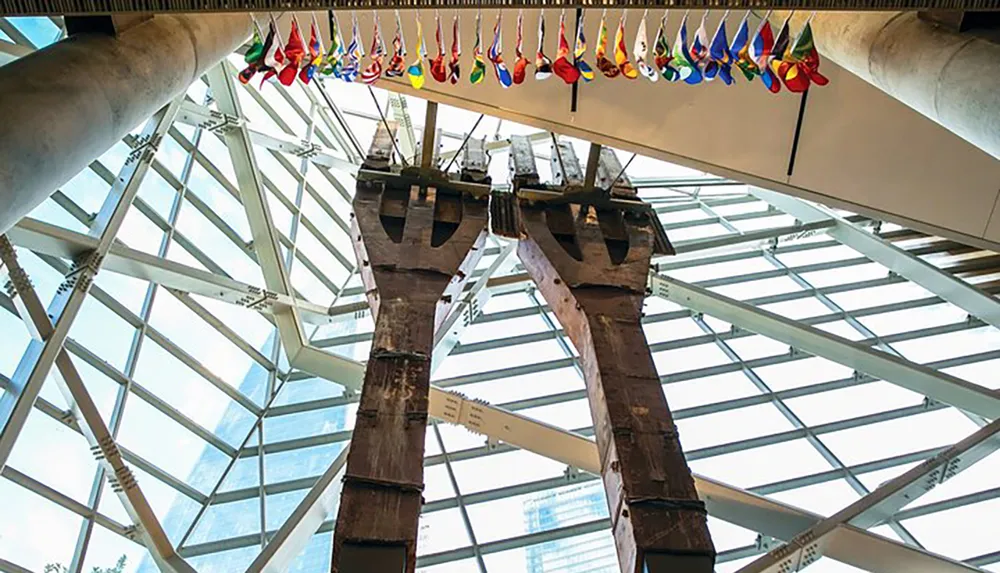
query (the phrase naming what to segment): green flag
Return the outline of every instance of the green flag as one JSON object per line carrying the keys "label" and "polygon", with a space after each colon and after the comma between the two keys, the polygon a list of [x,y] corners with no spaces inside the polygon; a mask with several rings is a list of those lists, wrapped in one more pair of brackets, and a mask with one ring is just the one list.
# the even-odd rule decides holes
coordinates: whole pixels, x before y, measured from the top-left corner
{"label": "green flag", "polygon": [[258,62],[264,56],[264,47],[263,42],[258,31],[255,29],[252,42],[244,57],[245,62],[248,64],[252,64]]}
{"label": "green flag", "polygon": [[793,61],[804,61],[813,51],[815,47],[810,23],[807,22],[804,27],[795,43],[790,51],[790,59]]}

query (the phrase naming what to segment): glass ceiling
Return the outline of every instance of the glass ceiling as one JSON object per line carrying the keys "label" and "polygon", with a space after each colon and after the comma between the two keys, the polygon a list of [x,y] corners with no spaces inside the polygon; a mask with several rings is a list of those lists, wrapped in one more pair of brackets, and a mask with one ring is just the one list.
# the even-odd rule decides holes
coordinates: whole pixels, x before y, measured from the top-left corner
{"label": "glass ceiling", "polygon": [[[125,272],[101,271],[69,332],[65,347],[173,546],[199,573],[244,571],[345,446],[354,423],[357,393],[289,365],[272,315]],[[884,483],[979,429],[982,419],[902,387],[654,295],[646,300],[645,330],[693,472],[827,517]],[[1000,332],[932,292],[757,197],[748,186],[645,157],[635,157],[626,172],[656,210],[681,256],[656,260],[661,274],[991,389],[999,388]],[[348,233],[356,141],[366,150],[381,112],[394,118],[408,109],[418,141],[426,103],[417,99],[332,81],[324,86],[336,109],[327,106],[317,86],[236,88],[295,297],[334,312],[326,324],[305,323],[305,337],[323,351],[363,362],[373,333]],[[419,572],[614,572],[616,561],[601,481],[591,474],[448,423],[432,422],[427,433],[425,506],[420,525]],[[107,482],[51,374],[12,449],[0,481],[0,571],[20,573],[59,563],[76,572],[111,566],[124,554],[126,572],[157,570],[127,513]],[[591,436],[589,410],[575,351],[502,239],[493,238],[476,274],[488,300],[433,374],[433,384],[569,431]],[[219,107],[206,81],[189,88],[184,109],[168,129],[116,238],[121,244],[160,260],[262,288],[265,282],[224,135],[189,118]],[[871,532],[991,571],[1000,571],[1000,454],[992,454],[899,511]],[[992,293],[1000,289],[998,255],[838,211],[844,221],[901,249],[897,256],[919,259]],[[85,235],[144,126],[140,126],[35,210],[32,219]],[[780,542],[753,529],[710,516],[720,572],[736,571]],[[8,401],[31,338],[10,295],[0,294],[0,385]],[[43,251],[35,252],[11,241],[43,304],[52,300],[70,262]],[[61,36],[59,19],[0,18],[0,42],[40,48]],[[327,519],[289,570],[301,572],[329,571],[332,521]],[[437,115],[445,150],[456,150],[478,114],[442,105]],[[485,116],[474,134],[500,143],[512,134],[537,134],[532,128]],[[490,169],[496,187],[508,183],[506,150],[497,144]],[[548,177],[549,137],[541,133],[534,144],[542,179]],[[810,572],[861,571],[825,557]],[[579,157],[587,157],[587,142],[573,140]]]}

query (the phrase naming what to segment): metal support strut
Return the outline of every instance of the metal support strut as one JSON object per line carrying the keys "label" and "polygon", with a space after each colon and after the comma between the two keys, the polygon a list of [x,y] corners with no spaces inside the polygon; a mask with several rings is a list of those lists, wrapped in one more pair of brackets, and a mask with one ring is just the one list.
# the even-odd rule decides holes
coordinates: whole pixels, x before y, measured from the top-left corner
{"label": "metal support strut", "polygon": [[[414,572],[416,561],[416,542],[423,487],[423,455],[429,403],[431,360],[435,329],[444,321],[481,256],[487,232],[489,181],[485,185],[454,182],[435,167],[436,148],[425,138],[421,166],[394,171],[391,162],[395,125],[388,122],[379,127],[359,176],[354,203],[355,219],[352,232],[356,254],[376,325],[345,476],[334,539],[332,572],[337,573]],[[433,137],[436,106],[429,102],[425,133]]]}
{"label": "metal support strut", "polygon": [[[515,189],[515,209],[494,208],[494,229],[505,226],[503,212],[518,214],[519,257],[580,353],[621,570],[625,573],[680,571],[692,573],[712,573],[716,554],[708,532],[705,506],[698,498],[640,321],[650,259],[658,245],[667,245],[665,236],[651,220],[655,217],[644,203],[637,201],[625,178],[614,191],[578,187],[577,181],[595,182],[599,166],[590,164],[585,178],[570,147],[554,142],[563,162],[552,162],[560,188],[530,189],[525,185]],[[522,153],[511,153],[516,181],[528,181],[532,164],[518,165]],[[591,149],[590,161],[608,161],[598,150]],[[615,169],[605,166],[604,173]]]}

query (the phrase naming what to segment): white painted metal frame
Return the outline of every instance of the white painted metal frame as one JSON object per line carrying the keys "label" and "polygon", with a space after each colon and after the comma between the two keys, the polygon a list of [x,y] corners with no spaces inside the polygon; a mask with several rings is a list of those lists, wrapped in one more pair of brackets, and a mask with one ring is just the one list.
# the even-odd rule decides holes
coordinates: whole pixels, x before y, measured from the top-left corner
{"label": "white painted metal frame", "polygon": [[125,461],[113,435],[106,424],[64,346],[68,333],[121,226],[162,139],[174,120],[181,104],[179,99],[167,105],[150,119],[140,139],[141,143],[128,158],[117,181],[91,225],[90,236],[96,239],[94,248],[76,261],[49,308],[45,309],[17,261],[12,247],[5,237],[1,239],[4,262],[12,276],[19,277],[16,287],[16,298],[24,310],[22,317],[33,336],[34,352],[30,348],[15,374],[14,393],[4,393],[3,399],[16,399],[4,429],[1,461],[3,466],[53,365],[59,370],[55,378],[74,419],[83,422],[79,427],[89,443],[93,454],[103,466],[128,515],[138,528],[137,533],[162,571],[181,573],[195,571],[176,552]]}
{"label": "white painted metal frame", "polygon": [[1000,418],[1000,395],[986,388],[923,365],[882,352],[756,307],[662,275],[652,274],[649,282],[653,294],[694,310],[705,313],[740,327],[776,340],[813,355],[819,356],[919,393],[938,401],[992,420]]}
{"label": "white painted metal frame", "polygon": [[[797,535],[787,543],[741,569],[738,573],[787,573],[804,569],[816,561],[834,547],[845,542],[845,534],[854,531],[844,526],[865,529],[878,525],[918,498],[1000,447],[1000,419],[976,431],[969,437],[886,483],[841,511]],[[848,562],[873,571],[891,571],[921,573],[934,573],[943,569],[924,560],[900,558],[888,552],[857,558]],[[978,569],[962,565],[970,572]]]}
{"label": "white painted metal frame", "polygon": [[[350,387],[357,387],[360,364],[342,359],[311,346],[304,333],[306,325],[327,323],[352,316],[351,312],[362,311],[364,304],[333,311],[297,298],[279,264],[268,269],[269,262],[260,261],[268,286],[267,290],[243,284],[213,272],[205,272],[117,245],[109,245],[104,267],[173,288],[185,304],[193,302],[184,292],[199,294],[269,313],[279,325],[284,344],[290,344],[284,335],[292,331],[298,334],[291,339],[294,360],[289,361],[292,367],[316,373]],[[267,239],[263,247],[277,255],[279,243],[294,250],[295,238],[276,237],[268,215],[262,173],[251,181],[247,174],[260,174],[253,162],[252,143],[272,151],[297,154],[322,170],[329,168],[351,171],[355,164],[338,158],[329,150],[311,142],[275,136],[256,131],[246,124],[237,108],[217,113],[208,112],[207,108],[186,102],[181,107],[178,121],[200,126],[210,133],[224,134],[240,179],[238,188],[254,224],[253,211],[262,217],[255,222],[254,242],[259,258],[261,243],[258,239],[258,230]],[[485,434],[493,444],[507,443],[558,459],[569,466],[585,470],[596,467],[593,442],[583,437],[436,387],[432,395],[431,410],[435,416]],[[821,521],[820,517],[699,477],[698,487],[714,515],[779,539],[789,539]],[[915,559],[913,567],[932,567],[934,571],[970,570],[965,566],[887,541],[846,525],[839,525],[827,555],[851,563],[858,558],[877,571],[898,571],[891,568],[879,569],[874,564],[883,556],[895,556],[899,559]],[[40,253],[72,259],[97,247],[99,240],[27,219],[10,233],[14,243]],[[781,232],[772,229],[764,232],[737,233],[732,236],[697,242],[695,255],[687,260],[703,259],[710,241],[716,241],[713,254],[720,257],[748,244],[758,248],[775,242],[777,237],[790,237],[798,233],[813,233],[827,229],[838,239],[842,220],[826,217],[811,217],[807,214],[799,218],[803,223]],[[929,265],[924,271],[933,271],[933,281],[947,279],[943,287],[928,288],[918,269],[911,279],[960,307],[979,309],[970,313],[991,323],[991,308],[977,306],[985,298],[995,306],[995,301]],[[480,308],[489,294],[522,290],[527,284],[522,277],[514,276],[491,282],[489,271],[466,292],[467,312],[453,314],[448,321],[459,329],[476,318],[475,301]],[[289,533],[267,544],[273,554],[289,550],[310,536],[298,532],[317,528],[326,518],[308,517],[311,511],[325,504],[311,502],[301,507],[302,519],[288,521],[282,529]],[[966,388],[928,368],[920,382],[942,394],[954,395],[959,402],[972,400],[962,391],[978,395],[974,389]],[[4,468],[4,476],[50,499],[56,499],[58,494],[11,468]],[[845,348],[842,340],[824,340],[808,338],[809,343],[825,348],[827,353],[847,352],[851,360],[871,359],[856,348]],[[340,133],[333,125],[342,119],[339,109],[321,107],[319,115],[341,146],[354,136]],[[121,456],[183,492],[185,485],[126,451],[121,451]],[[720,308],[739,313],[750,310],[750,322],[773,326],[766,314],[752,308],[730,308],[723,304]],[[911,363],[875,363],[874,368],[886,369],[900,376],[914,374]],[[100,359],[86,354],[84,349],[69,339],[65,348],[96,366]],[[15,298],[12,303],[23,317],[39,316],[40,306],[28,308]],[[34,408],[58,419],[62,413],[43,400],[38,400]],[[96,513],[93,520],[124,535],[127,530]],[[225,325],[211,320],[209,312],[188,306],[215,328],[225,330]],[[441,348],[456,347],[449,339],[453,330],[439,332]],[[95,288],[93,295],[103,303],[113,305],[113,299]],[[328,499],[326,486],[310,494],[312,500]],[[231,73],[223,73],[230,83],[224,91],[236,101]],[[272,406],[269,400],[263,409],[255,407],[259,422]],[[0,570],[18,571],[17,565],[0,562]],[[87,431],[70,418],[65,424],[77,431]],[[72,511],[83,512],[86,508],[74,508],[68,499],[63,505]],[[127,380],[132,392],[141,393],[143,388]],[[259,356],[255,360],[273,363],[277,359]],[[201,436],[211,442],[212,431],[204,430]],[[189,497],[205,496],[194,491],[185,491]],[[502,275],[506,269],[497,267],[489,270]],[[314,107],[318,104],[313,93],[307,90]],[[178,411],[167,414],[176,420],[182,416]],[[874,260],[883,254],[880,250],[868,256]],[[301,315],[292,326],[286,318]],[[351,156],[351,146],[344,144],[344,151]],[[499,150],[505,142],[491,142]],[[8,381],[0,380],[6,389],[12,385]],[[72,201],[64,200],[63,205],[70,209]],[[239,160],[234,153],[247,153]],[[237,335],[231,331],[226,336],[231,339]],[[156,399],[148,391],[145,399]],[[716,222],[724,222],[725,218],[716,216]],[[682,253],[687,245],[678,243]],[[995,404],[989,403],[983,408],[994,408]],[[901,275],[908,275],[886,264]],[[250,354],[256,351],[242,346]],[[192,149],[191,157],[200,153]],[[217,76],[212,85],[219,85]],[[681,262],[679,257],[670,262]]]}

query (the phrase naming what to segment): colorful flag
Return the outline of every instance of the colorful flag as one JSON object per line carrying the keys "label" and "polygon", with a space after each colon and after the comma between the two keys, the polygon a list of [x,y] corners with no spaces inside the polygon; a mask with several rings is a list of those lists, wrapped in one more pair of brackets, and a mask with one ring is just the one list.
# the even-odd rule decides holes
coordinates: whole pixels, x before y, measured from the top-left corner
{"label": "colorful flag", "polygon": [[324,62],[321,67],[320,72],[327,76],[332,75],[338,78],[340,77],[342,59],[345,53],[344,44],[339,25],[336,15],[334,15],[331,24],[331,43]]}
{"label": "colorful flag", "polygon": [[656,38],[654,42],[654,64],[656,68],[664,78],[666,80],[672,82],[677,81],[680,77],[679,73],[674,67],[670,65],[673,58],[665,32],[667,20],[667,10],[661,19]]}
{"label": "colorful flag", "polygon": [[260,85],[263,87],[264,82],[277,76],[279,69],[283,66],[285,58],[281,47],[279,38],[277,36],[277,26],[272,16],[269,28],[268,37],[272,39],[270,49],[265,50],[263,71],[265,72]]}
{"label": "colorful flag", "polygon": [[258,26],[254,20],[254,32],[251,44],[244,56],[244,60],[246,64],[255,64],[262,58],[265,52],[264,45]]}
{"label": "colorful flag", "polygon": [[659,76],[656,70],[647,64],[646,60],[648,53],[648,44],[646,24],[647,10],[643,14],[638,27],[634,44],[633,52],[636,60],[636,66],[640,74],[653,82],[657,81]]}
{"label": "colorful flag", "polygon": [[750,44],[749,39],[749,29],[748,19],[751,11],[747,11],[741,23],[730,47],[730,54],[734,59],[737,66],[749,82],[760,72],[749,55]]}
{"label": "colorful flag", "polygon": [[803,28],[779,65],[776,72],[790,92],[799,93],[805,92],[809,88],[811,83],[821,86],[826,86],[830,82],[826,77],[819,73],[820,57],[815,47],[811,29],[811,23],[807,20]]}
{"label": "colorful flag", "polygon": [[606,23],[606,10],[605,8],[600,22],[598,36],[598,41],[595,50],[596,65],[605,77],[612,78],[617,77],[621,72],[617,65],[607,57],[607,49],[608,39]]}
{"label": "colorful flag", "polygon": [[444,60],[444,55],[443,36],[439,13],[435,11],[436,30],[435,35],[438,51],[436,57],[431,60],[430,65],[431,76],[437,81],[442,83],[447,81],[447,72]]}
{"label": "colorful flag", "polygon": [[352,38],[350,43],[347,48],[347,52],[341,70],[341,79],[347,82],[351,83],[355,82],[360,71],[361,61],[365,54],[362,45],[362,41],[360,37],[356,15],[352,13]]}
{"label": "colorful flag", "polygon": [[486,68],[482,53],[481,42],[481,34],[482,30],[481,23],[481,12],[477,12],[475,28],[475,42],[473,52],[473,67],[470,73],[470,81],[473,85],[481,83],[485,76]]}
{"label": "colorful flag", "polygon": [[576,36],[574,44],[574,64],[584,82],[589,82],[593,80],[595,75],[593,69],[585,62],[584,58],[587,48],[584,33],[585,24],[584,21],[584,12],[581,11],[579,20],[577,24]]}
{"label": "colorful flag", "polygon": [[427,53],[425,48],[419,12],[416,17],[417,38],[416,59],[407,69],[407,74],[412,87],[415,89],[422,89],[425,82],[425,78],[423,61],[427,58]]}
{"label": "colorful flag", "polygon": [[271,27],[265,41],[261,39],[261,32],[255,20],[254,27],[255,28],[253,41],[244,58],[247,65],[239,74],[238,78],[241,83],[247,84],[254,75],[261,71],[266,71],[265,57],[270,50],[274,39],[273,26]]}
{"label": "colorful flag", "polygon": [[317,24],[314,15],[310,28],[310,40],[308,46],[308,57],[305,65],[299,73],[299,78],[304,84],[308,84],[314,76],[323,60],[322,42],[319,37]]}
{"label": "colorful flag", "polygon": [[771,69],[769,63],[774,45],[774,37],[766,14],[751,44],[749,52],[750,57],[759,70],[758,72],[766,88],[773,93],[778,93],[780,90],[780,82],[777,77]]}
{"label": "colorful flag", "polygon": [[704,74],[706,81],[710,81],[717,77],[721,78],[726,85],[732,85],[734,81],[731,69],[734,57],[730,52],[725,26],[729,11],[727,11],[723,16],[713,37],[708,52],[708,57],[705,66]]}
{"label": "colorful flag", "polygon": [[449,79],[452,85],[456,85],[460,79],[460,58],[461,54],[460,33],[460,19],[457,10],[453,20],[453,38],[451,48],[451,59],[449,63]]}
{"label": "colorful flag", "polygon": [[512,84],[512,78],[502,58],[502,11],[498,10],[496,22],[494,28],[494,36],[493,41],[488,51],[487,57],[493,65],[498,81],[503,88],[509,88]]}
{"label": "colorful flag", "polygon": [[405,58],[407,54],[401,25],[399,11],[395,10],[396,28],[395,34],[392,41],[393,47],[393,55],[385,71],[386,77],[402,77],[405,72]]}
{"label": "colorful flag", "polygon": [[765,72],[762,77],[772,94],[780,92],[781,79],[778,70],[783,60],[787,54],[790,38],[790,30],[789,26],[790,14],[784,21],[776,37],[767,61]]}
{"label": "colorful flag", "polygon": [[543,54],[545,34],[545,21],[544,10],[540,10],[539,16],[538,33],[538,45],[535,62],[536,69],[535,76],[535,80],[543,80],[549,78],[552,74],[552,61]]}
{"label": "colorful flag", "polygon": [[293,16],[289,37],[284,49],[285,61],[285,65],[281,70],[278,75],[279,82],[285,86],[291,86],[294,82],[305,56],[305,47],[303,39],[300,32],[297,20]]}
{"label": "colorful flag", "polygon": [[385,54],[385,46],[381,34],[380,25],[380,21],[377,13],[373,13],[373,37],[370,57],[372,61],[370,65],[363,70],[361,74],[361,81],[368,85],[374,84],[381,77],[383,68],[383,62]]}
{"label": "colorful flag", "polygon": [[559,35],[559,41],[558,48],[555,59],[552,66],[553,72],[567,84],[571,84],[577,81],[580,77],[580,73],[577,69],[568,59],[570,52],[569,44],[565,36],[565,10],[560,14]]}
{"label": "colorful flag", "polygon": [[615,62],[621,71],[623,76],[629,79],[636,79],[638,76],[638,72],[629,60],[625,42],[625,34],[627,14],[627,10],[623,10],[615,37]]}
{"label": "colorful flag", "polygon": [[703,80],[701,71],[697,65],[692,61],[687,42],[687,30],[686,26],[688,14],[686,12],[677,33],[673,48],[673,56],[672,63],[674,67],[678,72],[679,78],[689,85],[694,85],[699,83]]}
{"label": "colorful flag", "polygon": [[523,56],[523,10],[519,10],[517,24],[517,38],[515,50],[516,59],[514,64],[513,79],[514,84],[521,84],[525,80],[527,67],[530,62]]}
{"label": "colorful flag", "polygon": [[691,60],[697,68],[701,71],[704,78],[704,71],[705,61],[708,55],[708,43],[707,32],[705,26],[706,24],[707,10],[703,14],[699,27],[696,31],[690,49]]}

